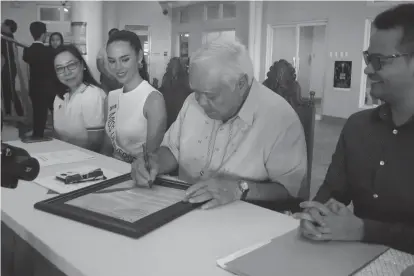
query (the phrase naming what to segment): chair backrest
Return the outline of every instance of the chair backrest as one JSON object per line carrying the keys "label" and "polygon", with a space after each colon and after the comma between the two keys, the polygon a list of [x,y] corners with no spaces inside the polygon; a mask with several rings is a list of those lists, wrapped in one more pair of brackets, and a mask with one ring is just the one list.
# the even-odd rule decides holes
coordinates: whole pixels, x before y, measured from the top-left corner
{"label": "chair backrest", "polygon": [[308,159],[307,170],[307,174],[301,186],[299,193],[299,197],[305,199],[309,199],[310,195],[310,191],[312,170],[313,153],[314,141],[315,117],[315,107],[314,100],[315,92],[311,90],[309,98],[301,98],[299,103],[292,106],[296,111],[301,122],[303,126],[307,148],[307,155]]}

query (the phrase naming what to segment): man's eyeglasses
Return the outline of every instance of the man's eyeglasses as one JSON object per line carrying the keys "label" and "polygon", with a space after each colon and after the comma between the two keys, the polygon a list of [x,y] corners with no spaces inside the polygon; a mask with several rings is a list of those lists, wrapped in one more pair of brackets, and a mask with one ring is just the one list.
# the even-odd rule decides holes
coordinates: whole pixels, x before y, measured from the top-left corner
{"label": "man's eyeglasses", "polygon": [[375,54],[369,54],[368,51],[364,51],[363,54],[364,60],[367,66],[370,64],[371,64],[374,70],[377,71],[381,70],[382,69],[383,61],[388,60],[386,59],[391,59],[412,55],[408,53],[390,55],[386,56]]}
{"label": "man's eyeglasses", "polygon": [[67,69],[72,72],[72,71],[76,70],[79,64],[79,62],[77,61],[75,62],[69,63],[68,65],[64,66],[60,66],[55,68],[56,73],[59,74],[59,75],[64,73],[65,71],[65,69]]}

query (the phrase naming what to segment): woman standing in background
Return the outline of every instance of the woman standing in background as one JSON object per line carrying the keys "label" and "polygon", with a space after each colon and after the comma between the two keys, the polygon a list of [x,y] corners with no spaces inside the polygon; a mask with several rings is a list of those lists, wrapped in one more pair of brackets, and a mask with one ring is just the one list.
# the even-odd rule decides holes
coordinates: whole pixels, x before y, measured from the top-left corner
{"label": "woman standing in background", "polygon": [[122,30],[111,35],[107,43],[107,52],[109,69],[116,78],[124,87],[110,92],[109,92],[106,103],[106,131],[107,135],[104,145],[103,153],[107,155],[112,155],[116,158],[132,164],[138,154],[142,153],[145,145],[148,152],[153,152],[160,146],[166,130],[166,111],[163,95],[148,83],[148,78],[147,65],[144,58],[142,45],[138,36],[133,32]]}
{"label": "woman standing in background", "polygon": [[64,40],[62,34],[59,32],[55,32],[51,34],[49,38],[49,45],[52,49],[56,49],[60,46],[64,44]]}
{"label": "woman standing in background", "polygon": [[[64,40],[63,35],[59,32],[55,32],[50,35],[49,40],[49,46],[53,53],[54,54],[56,53],[56,49],[60,46],[64,45]],[[59,80],[55,74],[54,85],[54,90],[56,91],[56,95],[64,94],[66,89],[66,88]],[[49,107],[49,108],[53,115],[53,101]]]}

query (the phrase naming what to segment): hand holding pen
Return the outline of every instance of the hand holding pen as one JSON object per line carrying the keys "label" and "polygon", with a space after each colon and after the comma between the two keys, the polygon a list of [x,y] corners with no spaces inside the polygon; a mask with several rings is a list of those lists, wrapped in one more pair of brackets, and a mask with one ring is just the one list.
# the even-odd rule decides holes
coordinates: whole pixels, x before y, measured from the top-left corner
{"label": "hand holding pen", "polygon": [[145,144],[143,146],[143,152],[137,156],[137,159],[132,163],[131,168],[131,175],[137,186],[144,187],[148,187],[150,188],[158,173],[158,164],[156,154],[149,153]]}

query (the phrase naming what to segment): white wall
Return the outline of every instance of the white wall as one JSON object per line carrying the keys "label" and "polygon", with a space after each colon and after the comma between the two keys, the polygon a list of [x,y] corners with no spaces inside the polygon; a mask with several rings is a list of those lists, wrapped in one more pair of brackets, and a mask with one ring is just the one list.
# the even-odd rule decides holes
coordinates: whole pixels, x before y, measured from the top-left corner
{"label": "white wall", "polygon": [[325,53],[325,32],[326,26],[314,26],[313,31],[312,59],[311,67],[310,84],[310,91],[315,91],[315,98],[323,98],[324,81],[325,67],[324,69],[326,56]]}
{"label": "white wall", "polygon": [[[360,85],[362,73],[362,52],[363,50],[365,18],[374,18],[378,13],[390,7],[383,4],[374,4],[368,5],[366,1],[314,1],[310,2],[304,1],[264,1],[264,16],[262,34],[262,52],[266,53],[266,41],[267,37],[266,30],[267,25],[289,24],[317,20],[327,20],[328,24],[326,29],[327,49],[325,52],[326,63],[325,70],[324,97],[323,104],[323,115],[346,118],[355,112],[359,111]],[[333,71],[335,58],[329,57],[329,52],[347,52],[349,57],[343,58],[352,62],[352,82],[350,91],[341,91],[333,89]],[[265,64],[265,55],[262,55],[261,66],[263,71]]]}
{"label": "white wall", "polygon": [[[137,1],[131,2],[117,1],[117,10],[119,21],[117,28],[124,29],[126,25],[147,25],[149,28],[151,38],[150,47],[150,74],[151,78],[156,78],[160,81],[165,72],[166,65],[171,57],[171,21],[170,16],[163,15],[160,4],[156,1],[152,1],[148,2],[144,1]],[[163,56],[165,51],[168,56]]]}
{"label": "white wall", "polygon": [[[296,55],[296,27],[285,27],[281,28],[275,28],[273,34],[273,40],[272,59],[271,66],[275,62],[281,59],[284,59],[293,65],[294,63],[294,58]],[[265,68],[264,73],[266,75],[270,68]]]}
{"label": "white wall", "polygon": [[299,64],[298,81],[301,87],[301,92],[303,97],[308,97],[310,90],[311,63],[310,57],[312,53],[313,39],[313,26],[305,26],[299,28]]}

